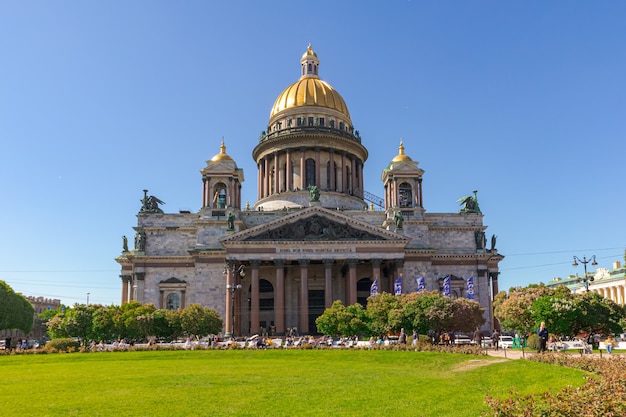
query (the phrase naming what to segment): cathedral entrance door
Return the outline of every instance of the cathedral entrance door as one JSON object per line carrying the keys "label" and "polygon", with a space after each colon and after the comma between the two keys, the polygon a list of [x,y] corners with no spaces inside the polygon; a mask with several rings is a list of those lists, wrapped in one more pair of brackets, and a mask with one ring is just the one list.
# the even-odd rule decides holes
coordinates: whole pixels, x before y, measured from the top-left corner
{"label": "cathedral entrance door", "polygon": [[318,333],[315,321],[325,310],[325,294],[324,290],[308,290],[309,322],[309,331],[312,335]]}

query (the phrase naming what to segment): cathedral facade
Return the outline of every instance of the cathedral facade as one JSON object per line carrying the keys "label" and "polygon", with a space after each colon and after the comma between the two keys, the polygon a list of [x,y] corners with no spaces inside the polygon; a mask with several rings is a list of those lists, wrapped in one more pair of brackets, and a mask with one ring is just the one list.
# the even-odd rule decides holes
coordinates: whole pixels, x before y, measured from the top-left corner
{"label": "cathedral facade", "polygon": [[202,208],[197,212],[164,213],[159,206],[162,202],[145,190],[135,229],[134,249],[130,250],[125,237],[123,251],[116,260],[121,266],[122,304],[131,300],[154,304],[157,308],[176,309],[196,304],[215,309],[224,319],[224,335],[247,335],[265,332],[281,336],[294,329],[303,334],[316,334],[315,319],[337,299],[347,305],[366,302],[374,285],[380,292],[401,293],[438,290],[449,296],[473,298],[485,308],[485,331],[494,327],[490,300],[497,291],[498,264],[504,257],[497,252],[494,235],[488,250],[483,219],[475,193],[460,201],[464,207],[457,213],[426,213],[422,193],[423,170],[407,155],[401,141],[397,154],[382,171],[384,197],[380,198],[364,190],[363,168],[369,154],[352,122],[348,108],[342,96],[319,76],[319,59],[310,45],[300,60],[300,78],[281,93],[272,107],[268,125],[251,153],[257,165],[257,202],[242,205],[241,192],[244,175],[222,143],[219,152],[202,167]]}

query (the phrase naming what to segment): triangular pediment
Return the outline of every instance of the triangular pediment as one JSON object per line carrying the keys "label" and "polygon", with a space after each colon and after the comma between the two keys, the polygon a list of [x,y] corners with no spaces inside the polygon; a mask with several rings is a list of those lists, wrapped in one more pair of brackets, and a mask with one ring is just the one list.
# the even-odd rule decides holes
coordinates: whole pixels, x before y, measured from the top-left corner
{"label": "triangular pediment", "polygon": [[187,282],[179,279],[174,277],[170,277],[170,278],[160,281],[161,284],[184,284]]}
{"label": "triangular pediment", "polygon": [[355,241],[386,242],[408,242],[408,238],[374,225],[351,218],[339,212],[316,206],[304,209],[298,212],[287,215],[282,218],[232,235],[222,240],[223,243],[236,242],[266,242],[270,241],[283,242],[300,242],[304,241],[313,242],[348,242]]}
{"label": "triangular pediment", "polygon": [[425,172],[420,168],[418,166],[418,162],[414,161],[402,161],[394,163],[389,167],[383,170],[384,172],[393,173],[408,173],[410,172],[423,174]]}

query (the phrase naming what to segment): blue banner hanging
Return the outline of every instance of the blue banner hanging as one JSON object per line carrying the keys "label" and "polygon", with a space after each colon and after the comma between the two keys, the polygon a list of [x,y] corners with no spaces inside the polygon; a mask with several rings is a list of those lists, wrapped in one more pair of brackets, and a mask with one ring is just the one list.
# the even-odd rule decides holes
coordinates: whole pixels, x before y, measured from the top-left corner
{"label": "blue banner hanging", "polygon": [[402,294],[402,276],[401,276],[397,278],[394,283],[394,295],[397,295],[395,296]]}
{"label": "blue banner hanging", "polygon": [[466,284],[467,286],[466,291],[468,300],[469,299],[474,299],[474,288],[473,277],[469,277],[467,280]]}

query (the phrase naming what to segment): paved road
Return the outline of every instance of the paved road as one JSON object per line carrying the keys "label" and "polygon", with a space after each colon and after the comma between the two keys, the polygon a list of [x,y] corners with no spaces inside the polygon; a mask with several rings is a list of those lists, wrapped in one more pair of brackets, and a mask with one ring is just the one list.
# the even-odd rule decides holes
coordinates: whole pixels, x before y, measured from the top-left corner
{"label": "paved road", "polygon": [[[534,350],[530,349],[525,349],[523,353],[522,351],[517,349],[513,350],[507,349],[497,349],[499,350],[492,349],[488,349],[486,353],[490,356],[511,359],[518,359],[527,358],[538,353]],[[594,351],[593,356],[607,358],[613,356],[619,355],[614,352],[612,355],[609,355],[605,352],[599,353],[596,351]],[[572,354],[577,354],[576,352],[572,352]]]}

